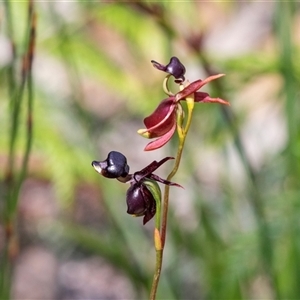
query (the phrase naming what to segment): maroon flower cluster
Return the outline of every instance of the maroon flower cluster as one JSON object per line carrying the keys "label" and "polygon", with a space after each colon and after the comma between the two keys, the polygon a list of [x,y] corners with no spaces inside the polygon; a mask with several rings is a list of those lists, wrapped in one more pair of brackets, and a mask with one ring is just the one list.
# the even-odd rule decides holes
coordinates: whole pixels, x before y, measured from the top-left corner
{"label": "maroon flower cluster", "polygon": [[[151,61],[154,67],[159,70],[168,73],[165,82],[166,84],[171,75],[175,78],[175,83],[179,84],[181,89],[178,93],[173,94],[167,90],[168,98],[162,100],[153,113],[144,119],[145,129],[138,130],[138,133],[147,138],[155,138],[155,140],[149,143],[145,148],[146,151],[158,149],[167,143],[172,137],[176,130],[177,126],[181,126],[180,122],[183,118],[178,118],[182,112],[181,101],[186,101],[200,103],[216,103],[229,105],[228,101],[218,98],[212,98],[208,93],[199,91],[198,90],[208,83],[225,75],[219,74],[211,76],[203,80],[197,80],[191,83],[187,82],[184,85],[186,71],[184,66],[177,57],[172,57],[166,66],[155,61]],[[181,186],[177,184],[161,178],[153,173],[157,169],[168,160],[173,159],[172,157],[167,157],[159,161],[154,161],[150,164],[141,170],[130,175],[126,157],[122,153],[115,151],[111,151],[108,155],[107,159],[103,161],[93,161],[92,165],[96,171],[105,177],[110,178],[114,178],[124,183],[129,182],[130,186],[126,193],[127,213],[136,216],[144,216],[143,221],[144,225],[156,214],[156,201],[151,191],[154,181],[173,186]],[[156,189],[160,190],[158,185]]]}
{"label": "maroon flower cluster", "polygon": [[[218,74],[209,77],[203,80],[197,80],[189,84],[175,95],[171,95],[162,101],[151,115],[144,119],[145,129],[141,129],[137,132],[146,138],[157,138],[155,141],[148,143],[144,150],[148,151],[157,149],[165,145],[172,137],[176,129],[177,122],[176,121],[176,115],[179,104],[180,106],[180,101],[184,101],[188,97],[193,97],[195,103],[217,103],[227,105],[230,103],[220,98],[211,98],[209,93],[197,91],[208,83],[225,75],[223,74]],[[164,66],[152,60],[153,65],[158,69],[168,73],[181,80],[174,81],[181,84],[184,79],[185,68],[178,59],[173,57],[168,65]]]}

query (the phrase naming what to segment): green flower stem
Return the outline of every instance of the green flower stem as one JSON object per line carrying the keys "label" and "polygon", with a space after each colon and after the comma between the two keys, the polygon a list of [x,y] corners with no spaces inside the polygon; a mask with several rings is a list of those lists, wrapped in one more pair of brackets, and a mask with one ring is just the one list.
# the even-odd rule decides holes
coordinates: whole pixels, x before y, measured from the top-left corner
{"label": "green flower stem", "polygon": [[[167,220],[168,212],[169,200],[169,196],[170,186],[165,185],[164,196],[162,220],[161,230],[159,236],[161,247],[157,248],[156,246],[156,263],[155,272],[153,278],[152,286],[150,294],[150,300],[156,299],[156,294],[159,282],[162,267],[163,257],[163,252],[166,239]],[[188,132],[191,124],[194,105],[194,99],[193,95],[186,98],[188,114],[187,121],[184,129],[182,130],[181,124],[177,123],[177,128],[179,139],[179,143],[176,157],[174,165],[172,170],[166,179],[169,181],[173,178],[177,171],[179,167],[186,138]]]}
{"label": "green flower stem", "polygon": [[[187,134],[189,130],[191,124],[194,105],[194,100],[193,96],[190,96],[186,98],[187,107],[188,111],[188,116],[186,125],[183,131],[182,130],[183,134],[179,134],[179,144],[175,161],[174,166],[167,178],[169,182],[177,172],[177,171],[179,167],[183,150]],[[170,186],[166,185],[165,187],[164,198],[163,210],[162,223],[161,235],[162,241],[162,247],[164,248],[166,236],[167,218],[168,211],[169,195]],[[181,132],[181,128],[177,131]]]}
{"label": "green flower stem", "polygon": [[[159,238],[160,240],[160,246],[162,246],[161,244],[161,238],[159,232],[158,230],[157,232],[157,228],[155,228],[154,235],[155,244],[156,254],[156,261],[155,272],[153,278],[151,290],[149,299],[154,300],[156,299],[156,294],[160,277],[162,265],[163,255],[163,248],[161,247],[157,247],[157,238]],[[158,232],[158,236],[157,234]]]}

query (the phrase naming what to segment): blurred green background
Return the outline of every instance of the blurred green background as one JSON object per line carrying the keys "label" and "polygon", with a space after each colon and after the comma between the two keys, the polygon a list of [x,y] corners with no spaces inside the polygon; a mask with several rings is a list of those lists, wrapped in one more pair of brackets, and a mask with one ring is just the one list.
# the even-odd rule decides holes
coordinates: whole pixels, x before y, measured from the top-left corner
{"label": "blurred green background", "polygon": [[[136,131],[143,126],[143,118],[151,113],[165,96],[162,90],[163,73],[156,71],[149,62],[153,59],[166,65],[175,54],[187,68],[186,78],[191,81],[218,73],[226,73],[225,77],[204,88],[214,97],[220,97],[231,102],[229,109],[216,105],[197,104],[180,169],[174,180],[184,186],[184,190],[171,188],[169,224],[161,281],[157,299],[300,299],[300,130],[300,25],[299,2],[218,1],[175,1],[161,2],[141,1],[122,3],[115,1],[50,1],[31,3],[37,14],[36,41],[33,63],[32,81],[22,90],[21,64],[29,39],[28,1],[5,1],[0,4],[0,205],[1,296],[11,294],[11,299],[144,299],[148,297],[154,270],[155,254],[152,237],[154,225],[152,221],[143,227],[141,218],[133,218],[126,213],[125,195],[128,186],[99,176],[91,166],[91,160],[104,160],[110,150],[121,151],[127,158],[132,172],[142,169],[151,162],[176,153],[176,136],[167,147],[150,153],[142,151],[148,141],[137,135]],[[8,180],[9,159],[13,160],[13,178],[20,178],[20,189]],[[28,148],[30,153],[26,177],[22,177],[22,160]],[[28,134],[28,103],[32,103],[33,135]],[[165,178],[172,165],[168,163],[156,173]],[[10,224],[14,228],[12,248],[8,246]],[[14,102],[20,99],[18,118],[14,112]],[[16,207],[8,203],[12,198],[8,195],[15,195]],[[14,151],[9,151],[14,139]],[[13,139],[13,125],[17,130]]]}

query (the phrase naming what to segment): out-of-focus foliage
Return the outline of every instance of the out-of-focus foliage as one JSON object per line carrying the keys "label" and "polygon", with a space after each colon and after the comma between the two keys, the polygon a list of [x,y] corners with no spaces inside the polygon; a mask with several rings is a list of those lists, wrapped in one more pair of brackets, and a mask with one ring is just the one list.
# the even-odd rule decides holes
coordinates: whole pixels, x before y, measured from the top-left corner
{"label": "out-of-focus foliage", "polygon": [[[171,188],[171,208],[161,284],[158,293],[158,299],[296,299],[300,294],[300,188],[299,184],[300,172],[299,102],[300,58],[299,4],[291,2],[157,2],[47,1],[34,3],[37,14],[37,36],[33,67],[34,96],[33,141],[27,177],[21,190],[17,219],[21,226],[20,258],[32,243],[43,245],[53,253],[56,261],[75,261],[89,257],[100,257],[128,280],[127,285],[132,288],[127,297],[146,298],[153,274],[155,258],[152,234],[153,226],[152,221],[143,228],[141,219],[135,219],[126,214],[125,192],[128,187],[118,182],[99,177],[90,164],[93,159],[104,160],[111,149],[124,153],[133,172],[162,157],[175,155],[173,146],[149,153],[142,152],[147,142],[135,132],[143,126],[142,121],[165,96],[162,90],[162,74],[151,66],[151,59],[167,64],[172,55],[179,57],[187,69],[186,78],[191,81],[214,73],[226,73],[226,77],[209,86],[211,95],[221,97],[232,103],[229,109],[211,105],[197,104],[180,171],[174,180],[184,186],[184,190]],[[28,3],[8,0],[10,15],[5,4],[1,9],[0,46],[0,178],[4,187],[4,170],[7,162],[10,129],[9,116],[10,98],[8,92],[7,72],[13,58],[8,45],[11,39],[10,22],[13,29],[17,57],[14,63],[19,66],[19,58],[24,51],[24,38]],[[33,182],[49,187],[40,196],[48,199],[55,210],[44,218],[43,204],[34,215],[30,209],[30,197],[26,196]],[[113,278],[110,288],[106,288],[106,294],[78,294],[83,298],[119,299],[125,294],[109,294],[115,289]],[[21,156],[26,140],[24,115],[20,119],[20,133],[17,145]],[[52,295],[59,294],[61,299],[68,298],[66,283],[58,282]],[[27,280],[13,275],[13,295],[16,299],[20,294],[16,280]],[[163,177],[169,172],[167,163],[159,174]],[[62,281],[64,272],[58,267],[56,271]]]}

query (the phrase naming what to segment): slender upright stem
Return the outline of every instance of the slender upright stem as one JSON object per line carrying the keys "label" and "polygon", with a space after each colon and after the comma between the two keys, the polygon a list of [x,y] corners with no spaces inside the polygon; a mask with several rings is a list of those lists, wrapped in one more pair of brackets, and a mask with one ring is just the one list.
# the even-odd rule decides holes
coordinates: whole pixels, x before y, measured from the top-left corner
{"label": "slender upright stem", "polygon": [[[156,298],[156,294],[159,282],[161,272],[163,259],[163,254],[166,238],[167,222],[169,202],[169,195],[170,187],[169,185],[165,185],[163,205],[162,223],[159,237],[161,242],[161,247],[156,249],[156,265],[152,285],[150,296],[150,300],[154,300]],[[173,168],[169,174],[166,180],[170,181],[174,176],[176,174],[179,167],[186,138],[188,132],[191,124],[193,108],[194,106],[194,100],[193,96],[186,97],[188,112],[188,117],[185,128],[184,127],[183,131],[179,124],[177,128],[179,139],[179,143],[176,157],[175,162]]]}
{"label": "slender upright stem", "polygon": [[[191,96],[186,99],[188,110],[188,117],[187,122],[182,135],[180,133],[179,138],[179,144],[175,161],[174,166],[167,178],[170,181],[176,173],[179,167],[183,150],[187,134],[189,130],[191,124],[192,118],[192,114],[194,106],[194,100],[192,96]],[[163,207],[162,224],[161,231],[162,247],[164,248],[166,238],[167,218],[168,213],[169,197],[170,186],[166,185],[165,187],[164,198]]]}
{"label": "slender upright stem", "polygon": [[161,272],[163,256],[163,248],[159,249],[156,249],[156,260],[155,273],[154,273],[152,285],[149,299],[151,300],[155,300],[159,281]]}

